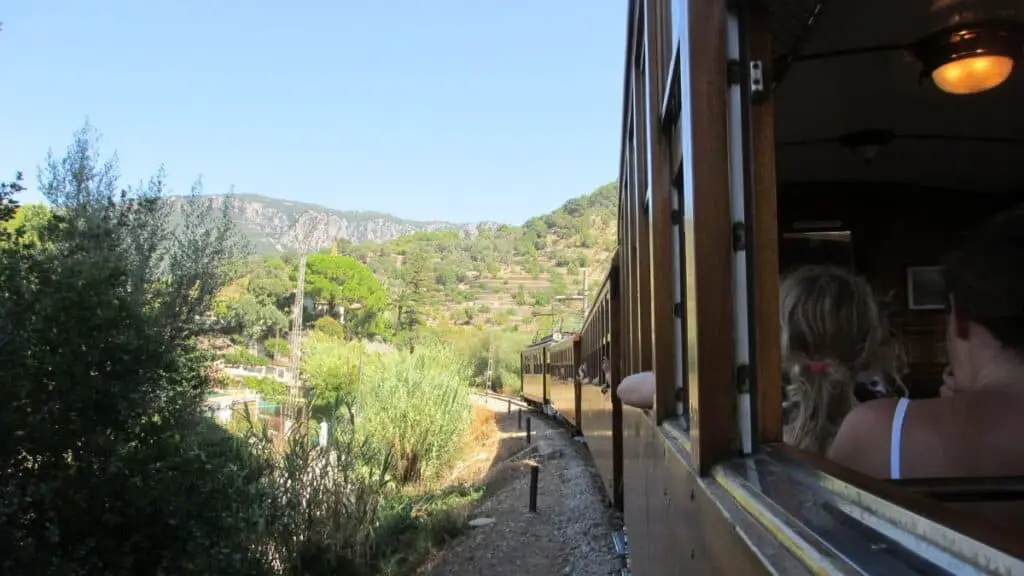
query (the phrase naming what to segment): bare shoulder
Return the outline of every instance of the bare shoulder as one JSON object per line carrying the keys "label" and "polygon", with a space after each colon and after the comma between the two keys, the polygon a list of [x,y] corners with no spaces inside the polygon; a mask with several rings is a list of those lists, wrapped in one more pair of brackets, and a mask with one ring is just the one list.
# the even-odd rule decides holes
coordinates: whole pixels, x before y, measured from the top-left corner
{"label": "bare shoulder", "polygon": [[889,443],[891,424],[897,401],[889,398],[876,400],[859,405],[846,416],[828,452],[829,459],[849,468],[877,477],[888,477]]}

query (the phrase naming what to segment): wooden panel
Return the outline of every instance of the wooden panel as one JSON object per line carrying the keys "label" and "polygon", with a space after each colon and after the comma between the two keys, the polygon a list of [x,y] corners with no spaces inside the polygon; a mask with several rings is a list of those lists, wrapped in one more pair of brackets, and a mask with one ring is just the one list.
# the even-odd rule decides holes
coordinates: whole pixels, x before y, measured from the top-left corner
{"label": "wooden panel", "polygon": [[543,403],[544,399],[544,390],[543,375],[539,373],[542,368],[541,360],[543,356],[542,350],[536,349],[526,351],[522,355],[522,360],[524,368],[522,375],[523,398],[536,403]]}
{"label": "wooden panel", "polygon": [[582,425],[581,421],[582,415],[582,396],[581,383],[577,375],[577,368],[582,361],[582,337],[578,336],[574,338],[572,350],[572,361],[569,368],[569,377],[572,383],[573,391],[572,397],[574,418],[573,424],[577,430],[581,430]]}
{"label": "wooden panel", "polygon": [[649,494],[647,464],[644,447],[647,439],[643,436],[647,428],[647,416],[642,410],[623,404],[622,410],[623,488],[624,519],[629,535],[629,544],[632,572],[641,575],[654,574],[653,557],[654,553],[651,548],[652,537],[648,520],[649,511],[647,502]]}
{"label": "wooden panel", "polygon": [[577,422],[575,380],[575,364],[573,356],[574,348],[574,336],[549,346],[549,354],[551,366],[547,392],[548,403],[569,423],[575,426]]}
{"label": "wooden panel", "polygon": [[1019,532],[1004,531],[1000,525],[991,523],[984,516],[965,514],[960,510],[908,490],[902,489],[890,481],[880,480],[843,467],[831,461],[813,454],[801,451],[783,444],[771,446],[771,450],[797,461],[805,462],[824,473],[840,481],[870,493],[897,507],[920,516],[956,532],[964,538],[976,540],[1018,558],[1024,558],[1024,539],[1020,538]]}
{"label": "wooden panel", "polygon": [[647,5],[655,2],[646,1],[641,3],[642,10],[638,17],[633,97],[634,119],[633,148],[636,152],[634,166],[635,179],[632,210],[635,215],[636,235],[634,239],[636,288],[636,313],[639,319],[636,326],[640,349],[636,371],[650,371],[652,367],[651,268],[651,256],[649,211],[645,206],[649,184],[648,167],[650,162],[648,144],[651,125],[650,111],[659,109],[649,107],[649,54],[648,43],[650,26],[649,21],[652,11]]}
{"label": "wooden panel", "polygon": [[624,376],[634,373],[636,369],[637,347],[637,332],[634,328],[634,299],[632,295],[636,293],[636,288],[634,280],[635,260],[632,248],[634,234],[632,204],[631,200],[632,192],[632,172],[630,168],[631,156],[627,148],[625,165],[623,172],[625,177],[620,204],[621,233],[619,239],[622,264],[620,275],[624,295],[621,299],[624,347],[621,360],[623,368],[622,372]]}
{"label": "wooden panel", "polygon": [[541,352],[543,365],[542,378],[541,376],[542,384],[542,404],[548,404],[550,399],[549,397],[550,377],[550,357],[548,348],[544,347]]}
{"label": "wooden panel", "polygon": [[[612,297],[618,293],[617,256],[613,256],[612,265],[584,325],[579,354],[586,367],[585,380],[579,383],[580,419],[580,428],[584,435],[608,495],[615,506],[622,510],[621,477],[621,435],[617,424],[621,421],[620,407],[613,400],[615,391],[601,370],[601,358],[608,356],[610,361],[616,358],[611,343],[613,314],[617,319],[619,299]],[[617,365],[613,361],[613,380],[618,371]],[[602,394],[602,386],[607,387]]]}
{"label": "wooden panel", "polygon": [[611,371],[610,394],[612,401],[613,461],[614,489],[611,496],[618,510],[624,510],[624,462],[623,429],[623,406],[617,395],[617,387],[623,377],[618,359],[621,355],[621,348],[623,340],[621,318],[621,269],[617,252],[609,274],[609,303],[605,317],[608,323],[609,339],[606,345]]}
{"label": "wooden panel", "polygon": [[710,574],[726,574],[730,576],[764,575],[770,572],[730,522],[676,444],[666,437],[644,412],[633,408],[625,408],[624,413],[627,427],[626,472],[626,500],[625,515],[629,533],[631,572],[643,576]]}
{"label": "wooden panel", "polygon": [[683,130],[690,129],[690,162],[684,157],[684,170],[689,172],[691,185],[684,190],[686,239],[688,340],[691,351],[688,362],[693,459],[701,475],[708,474],[712,465],[734,455],[736,429],[732,310],[732,283],[730,262],[732,258],[726,125],[725,33],[726,11],[724,0],[691,1],[684,3],[687,8],[689,75],[682,78],[684,92],[689,92],[689,110],[684,106]]}
{"label": "wooden panel", "polygon": [[676,371],[677,347],[682,345],[675,340],[674,290],[673,255],[674,227],[672,221],[672,174],[671,142],[660,130],[659,112],[665,88],[664,78],[670,65],[664,58],[669,52],[659,47],[671,38],[664,33],[666,27],[659,21],[669,15],[665,9],[648,11],[648,58],[648,72],[651,89],[646,104],[653,118],[651,124],[655,131],[652,135],[650,155],[652,164],[651,203],[649,214],[649,261],[647,276],[651,290],[651,304],[649,311],[652,327],[651,362],[655,375],[656,386],[654,410],[657,423],[676,415]]}
{"label": "wooden panel", "polygon": [[[756,394],[757,426],[755,443],[779,442],[783,441],[781,342],[780,332],[778,222],[775,176],[774,112],[771,98],[750,108],[751,191],[749,195],[748,244],[753,260],[753,308],[752,345]],[[771,40],[767,14],[758,10],[753,3],[748,3],[744,21],[748,40],[749,60],[760,60],[768,68],[765,77],[771,79]]]}
{"label": "wooden panel", "polygon": [[602,394],[600,386],[593,384],[583,384],[581,388],[582,418],[582,430],[594,461],[610,499],[614,500],[615,484],[612,401],[610,393]]}

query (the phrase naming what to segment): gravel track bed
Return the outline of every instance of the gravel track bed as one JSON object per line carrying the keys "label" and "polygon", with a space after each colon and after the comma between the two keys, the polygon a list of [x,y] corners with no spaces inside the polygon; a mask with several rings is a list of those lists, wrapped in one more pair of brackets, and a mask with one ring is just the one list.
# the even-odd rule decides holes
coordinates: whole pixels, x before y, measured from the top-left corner
{"label": "gravel track bed", "polygon": [[[572,575],[591,576],[618,574],[623,562],[615,557],[611,533],[621,525],[621,517],[610,505],[586,446],[572,438],[566,430],[542,415],[530,412],[533,441],[531,445],[525,444],[525,423],[528,413],[523,411],[523,430],[517,430],[517,406],[508,414],[506,401],[498,398],[475,396],[474,402],[495,412],[500,438],[493,463],[481,480],[487,487],[487,491],[469,517],[484,525],[473,527],[439,551],[418,573],[425,576],[458,575]],[[528,512],[530,468],[533,464],[539,466],[537,514]]]}

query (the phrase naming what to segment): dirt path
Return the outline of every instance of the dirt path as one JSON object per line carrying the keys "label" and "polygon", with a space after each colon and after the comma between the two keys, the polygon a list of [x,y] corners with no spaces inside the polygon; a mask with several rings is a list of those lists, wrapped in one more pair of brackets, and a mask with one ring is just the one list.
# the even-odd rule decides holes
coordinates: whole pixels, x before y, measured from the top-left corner
{"label": "dirt path", "polygon": [[[591,458],[584,445],[573,440],[565,430],[536,413],[530,413],[534,442],[527,447],[524,430],[517,430],[517,411],[514,405],[511,414],[506,414],[506,402],[495,399],[476,398],[476,403],[494,412],[498,433],[491,442],[481,442],[479,453],[467,455],[466,464],[457,471],[459,477],[475,475],[487,486],[486,494],[469,517],[487,525],[472,527],[433,557],[419,572],[422,576],[461,575],[600,575],[617,574],[623,564],[614,555],[611,532],[621,524],[618,516],[608,504]],[[529,467],[539,465],[538,513],[528,512]],[[524,410],[523,427],[527,416]]]}

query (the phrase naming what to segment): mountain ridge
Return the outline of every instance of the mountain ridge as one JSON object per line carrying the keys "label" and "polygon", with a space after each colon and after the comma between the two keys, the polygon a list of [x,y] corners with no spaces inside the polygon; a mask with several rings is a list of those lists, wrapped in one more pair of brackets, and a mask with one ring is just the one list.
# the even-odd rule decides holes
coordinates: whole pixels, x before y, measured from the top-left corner
{"label": "mountain ridge", "polygon": [[[340,210],[308,202],[288,200],[263,195],[246,193],[229,195],[203,195],[202,200],[213,205],[226,204],[228,214],[258,253],[283,252],[329,248],[340,238],[354,243],[373,242],[387,242],[416,232],[439,231],[458,231],[464,236],[474,237],[482,230],[494,230],[503,224],[489,221],[470,223],[430,220],[423,221],[407,219],[383,212],[358,210]],[[167,196],[174,210],[179,211],[187,196]]]}

